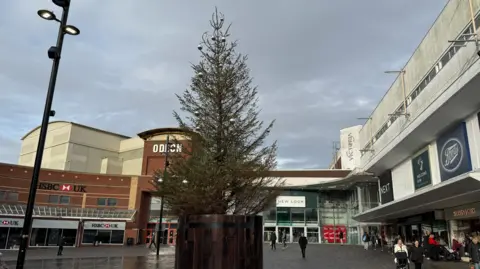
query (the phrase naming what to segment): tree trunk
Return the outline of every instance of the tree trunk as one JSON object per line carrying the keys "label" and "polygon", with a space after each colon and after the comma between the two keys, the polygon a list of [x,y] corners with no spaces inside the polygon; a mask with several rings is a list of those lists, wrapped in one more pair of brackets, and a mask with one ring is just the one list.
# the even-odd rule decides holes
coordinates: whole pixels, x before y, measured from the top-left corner
{"label": "tree trunk", "polygon": [[192,215],[179,218],[177,233],[175,269],[263,269],[263,216],[223,215]]}

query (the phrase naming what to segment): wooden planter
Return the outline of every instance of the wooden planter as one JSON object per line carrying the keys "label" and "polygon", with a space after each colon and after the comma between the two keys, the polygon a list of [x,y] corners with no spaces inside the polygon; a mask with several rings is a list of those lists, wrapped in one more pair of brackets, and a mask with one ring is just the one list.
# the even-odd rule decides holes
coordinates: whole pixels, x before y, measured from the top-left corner
{"label": "wooden planter", "polygon": [[179,218],[177,233],[175,269],[263,269],[263,221],[262,216],[218,215],[192,215]]}

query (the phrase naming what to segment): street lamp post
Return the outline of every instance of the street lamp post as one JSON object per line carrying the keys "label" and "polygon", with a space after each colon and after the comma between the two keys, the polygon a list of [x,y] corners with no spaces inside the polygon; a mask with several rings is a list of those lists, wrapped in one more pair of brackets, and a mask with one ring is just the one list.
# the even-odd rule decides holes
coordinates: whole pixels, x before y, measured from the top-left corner
{"label": "street lamp post", "polygon": [[[159,256],[161,240],[163,243],[163,235],[162,224],[163,220],[164,202],[164,198],[162,194],[161,201],[159,219],[159,224],[156,228],[156,236],[155,240],[157,241],[156,248],[156,255]],[[167,167],[169,166],[169,162],[168,160],[170,149],[171,151],[170,138],[168,134],[166,138],[165,151],[165,159],[164,168],[163,172],[162,177],[157,179],[157,182],[161,184],[165,180],[167,179]],[[185,184],[189,182],[185,179],[181,182]]]}
{"label": "street lamp post", "polygon": [[29,241],[29,236],[31,228],[35,199],[43,155],[49,120],[50,117],[55,115],[55,111],[51,110],[53,99],[57,75],[62,51],[64,36],[65,34],[76,35],[80,33],[79,29],[73,26],[67,24],[67,20],[69,12],[70,0],[52,0],[53,3],[63,9],[61,20],[58,20],[53,12],[46,10],[40,10],[36,13],[44,19],[59,22],[59,27],[56,45],[49,48],[48,53],[48,57],[53,60],[45,106],[41,125],[38,143],[30,187],[23,228],[22,229],[21,239],[16,266],[17,269],[23,269],[26,255],[26,251]]}
{"label": "street lamp post", "polygon": [[[163,220],[164,202],[164,198],[162,194],[161,201],[160,211],[159,218],[159,225],[157,226],[156,237],[157,244],[156,245],[156,255],[159,256],[160,248],[160,244],[163,243],[163,232],[162,228]],[[164,181],[162,180],[166,180],[167,172],[167,166],[169,165],[168,160],[169,152],[170,150],[169,137],[167,134],[165,149],[165,160],[163,173],[162,178],[158,179],[159,184],[160,183]],[[160,236],[160,231],[162,234],[162,236]]]}

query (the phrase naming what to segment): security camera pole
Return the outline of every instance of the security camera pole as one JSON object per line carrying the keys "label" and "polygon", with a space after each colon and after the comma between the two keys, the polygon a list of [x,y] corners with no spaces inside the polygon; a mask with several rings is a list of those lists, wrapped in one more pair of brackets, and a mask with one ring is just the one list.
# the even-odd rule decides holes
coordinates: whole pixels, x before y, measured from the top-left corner
{"label": "security camera pole", "polygon": [[79,34],[79,30],[75,27],[66,25],[69,12],[70,0],[52,0],[53,3],[63,9],[61,20],[58,20],[53,13],[53,12],[45,10],[39,10],[38,15],[47,20],[54,20],[59,22],[59,27],[56,45],[48,50],[48,57],[53,60],[52,68],[50,78],[42,121],[40,131],[30,188],[27,205],[22,232],[16,267],[18,269],[23,269],[26,256],[26,252],[29,242],[29,238],[32,222],[36,194],[43,155],[49,120],[50,116],[54,116],[54,111],[51,110],[57,76],[60,60],[61,53],[63,45],[64,35],[69,34],[75,35]]}
{"label": "security camera pole", "polygon": [[[163,220],[164,202],[164,198],[162,195],[161,200],[161,202],[159,220],[159,224],[157,228],[156,235],[156,242],[157,240],[156,249],[156,255],[159,256],[160,248],[160,246],[163,242],[163,233],[162,226]],[[160,183],[164,180],[166,180],[167,174],[167,168],[169,164],[168,161],[169,152],[170,152],[169,136],[167,134],[165,149],[165,160],[163,173],[162,178],[159,182]]]}

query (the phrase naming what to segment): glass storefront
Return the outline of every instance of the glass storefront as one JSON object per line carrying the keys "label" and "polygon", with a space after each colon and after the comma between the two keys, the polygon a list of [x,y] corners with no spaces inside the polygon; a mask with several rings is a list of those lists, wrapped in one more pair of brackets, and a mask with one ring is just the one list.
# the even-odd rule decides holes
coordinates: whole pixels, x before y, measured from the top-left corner
{"label": "glass storefront", "polygon": [[64,246],[75,246],[77,237],[78,227],[79,221],[58,220],[34,219],[32,224],[32,228],[30,242],[30,246],[34,247],[57,246],[59,242],[60,238],[64,237]]}
{"label": "glass storefront", "polygon": [[20,242],[21,233],[24,222],[23,219],[3,218],[0,221],[0,249],[18,249]]}
{"label": "glass storefront", "polygon": [[97,241],[100,244],[124,244],[125,222],[101,222],[85,221],[84,224],[84,229],[83,233],[82,244],[92,244]]}
{"label": "glass storefront", "polygon": [[269,242],[271,241],[271,237],[274,232],[275,234],[276,228],[277,227],[264,227],[264,233],[263,238],[264,236],[264,242]]}

